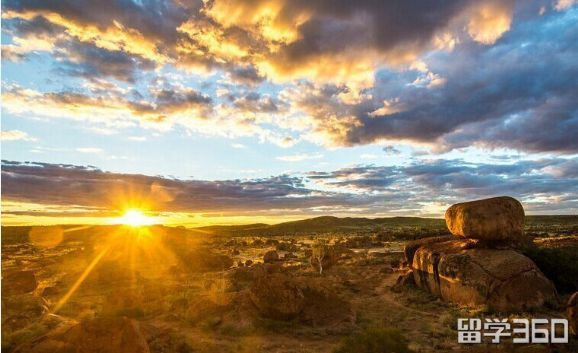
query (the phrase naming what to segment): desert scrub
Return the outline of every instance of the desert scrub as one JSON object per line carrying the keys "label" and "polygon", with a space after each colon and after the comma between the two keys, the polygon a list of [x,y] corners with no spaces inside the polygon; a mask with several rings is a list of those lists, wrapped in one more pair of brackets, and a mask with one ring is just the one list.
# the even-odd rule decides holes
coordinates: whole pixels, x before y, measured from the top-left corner
{"label": "desert scrub", "polygon": [[218,278],[211,283],[207,291],[208,297],[212,302],[218,305],[224,306],[229,304],[231,300],[230,296],[228,293],[231,287],[231,284],[228,279],[224,278]]}
{"label": "desert scrub", "polygon": [[359,333],[354,334],[343,341],[339,348],[337,348],[333,353],[412,353],[413,351],[408,348],[408,343],[401,333],[398,329],[387,328],[383,329],[377,328],[371,328]]}
{"label": "desert scrub", "polygon": [[528,246],[521,251],[536,263],[538,267],[554,284],[560,293],[570,293],[578,291],[578,247],[573,246],[558,248],[545,248],[534,246]]}
{"label": "desert scrub", "polygon": [[41,322],[37,322],[29,325],[21,329],[14,332],[6,333],[3,328],[2,336],[2,340],[1,351],[11,352],[18,346],[23,343],[36,339],[47,333],[49,331],[49,327],[45,324]]}

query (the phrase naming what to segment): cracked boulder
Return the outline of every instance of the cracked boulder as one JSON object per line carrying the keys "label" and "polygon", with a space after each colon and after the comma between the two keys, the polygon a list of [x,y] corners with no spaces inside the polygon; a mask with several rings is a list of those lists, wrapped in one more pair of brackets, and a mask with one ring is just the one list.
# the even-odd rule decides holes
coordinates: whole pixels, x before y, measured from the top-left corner
{"label": "cracked boulder", "polygon": [[477,248],[471,248],[471,242],[457,240],[426,244],[417,249],[413,257],[412,266],[416,285],[448,301],[467,306],[476,306],[485,305],[493,310],[501,312],[511,312],[522,311],[542,306],[546,303],[555,303],[557,299],[557,294],[554,286],[529,258],[513,250],[504,250]]}

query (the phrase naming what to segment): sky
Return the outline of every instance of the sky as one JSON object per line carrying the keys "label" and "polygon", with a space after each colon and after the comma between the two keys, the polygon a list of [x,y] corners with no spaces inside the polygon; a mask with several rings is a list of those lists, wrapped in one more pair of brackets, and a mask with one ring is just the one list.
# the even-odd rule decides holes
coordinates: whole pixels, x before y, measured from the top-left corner
{"label": "sky", "polygon": [[250,0],[160,1],[6,0],[2,2],[2,224],[102,223],[129,208],[139,208],[169,224],[197,225],[275,222],[324,215],[379,217],[406,215],[440,217],[452,203],[507,194],[521,200],[528,214],[578,214],[578,2],[574,0],[452,0],[448,1]]}

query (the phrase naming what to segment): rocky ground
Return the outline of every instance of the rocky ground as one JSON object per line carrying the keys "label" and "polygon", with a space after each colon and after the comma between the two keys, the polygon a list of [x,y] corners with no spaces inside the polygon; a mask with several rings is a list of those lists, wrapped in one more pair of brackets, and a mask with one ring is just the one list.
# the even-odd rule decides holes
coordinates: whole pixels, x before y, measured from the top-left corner
{"label": "rocky ground", "polygon": [[[6,352],[299,352],[332,352],[338,349],[344,339],[354,333],[376,328],[397,328],[409,343],[409,349],[418,352],[462,351],[488,351],[484,345],[468,347],[457,343],[456,321],[461,317],[508,317],[483,306],[469,308],[444,301],[412,285],[403,251],[404,241],[383,242],[376,240],[359,243],[357,238],[327,236],[248,237],[183,237],[183,231],[152,227],[146,230],[110,229],[88,237],[76,237],[73,232],[66,233],[57,243],[37,242],[25,237],[18,241],[2,241],[2,349]],[[538,352],[577,352],[576,340],[572,339],[570,344],[553,346],[539,345],[516,346],[517,351]],[[553,305],[528,312],[516,313],[516,317],[565,317],[564,305]],[[536,243],[550,248],[578,246],[578,237],[566,236],[559,241],[536,239]],[[321,258],[318,252],[320,242],[328,247]],[[567,300],[570,293],[560,293],[560,304]],[[502,351],[511,351],[511,345],[501,344]]]}

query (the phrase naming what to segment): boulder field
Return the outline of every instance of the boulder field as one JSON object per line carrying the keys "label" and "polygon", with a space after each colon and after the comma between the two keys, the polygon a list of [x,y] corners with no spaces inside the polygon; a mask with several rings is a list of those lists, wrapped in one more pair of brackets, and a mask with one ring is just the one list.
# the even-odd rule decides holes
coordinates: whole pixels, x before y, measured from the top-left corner
{"label": "boulder field", "polygon": [[453,205],[447,211],[445,217],[448,228],[453,236],[428,238],[407,244],[405,251],[406,260],[411,267],[416,285],[445,300],[466,306],[477,306],[484,305],[493,310],[503,312],[515,312],[540,307],[547,303],[555,303],[557,299],[556,289],[552,283],[529,258],[516,251],[511,245],[526,242],[523,230],[524,220],[524,212],[520,202],[510,197],[499,197]]}

